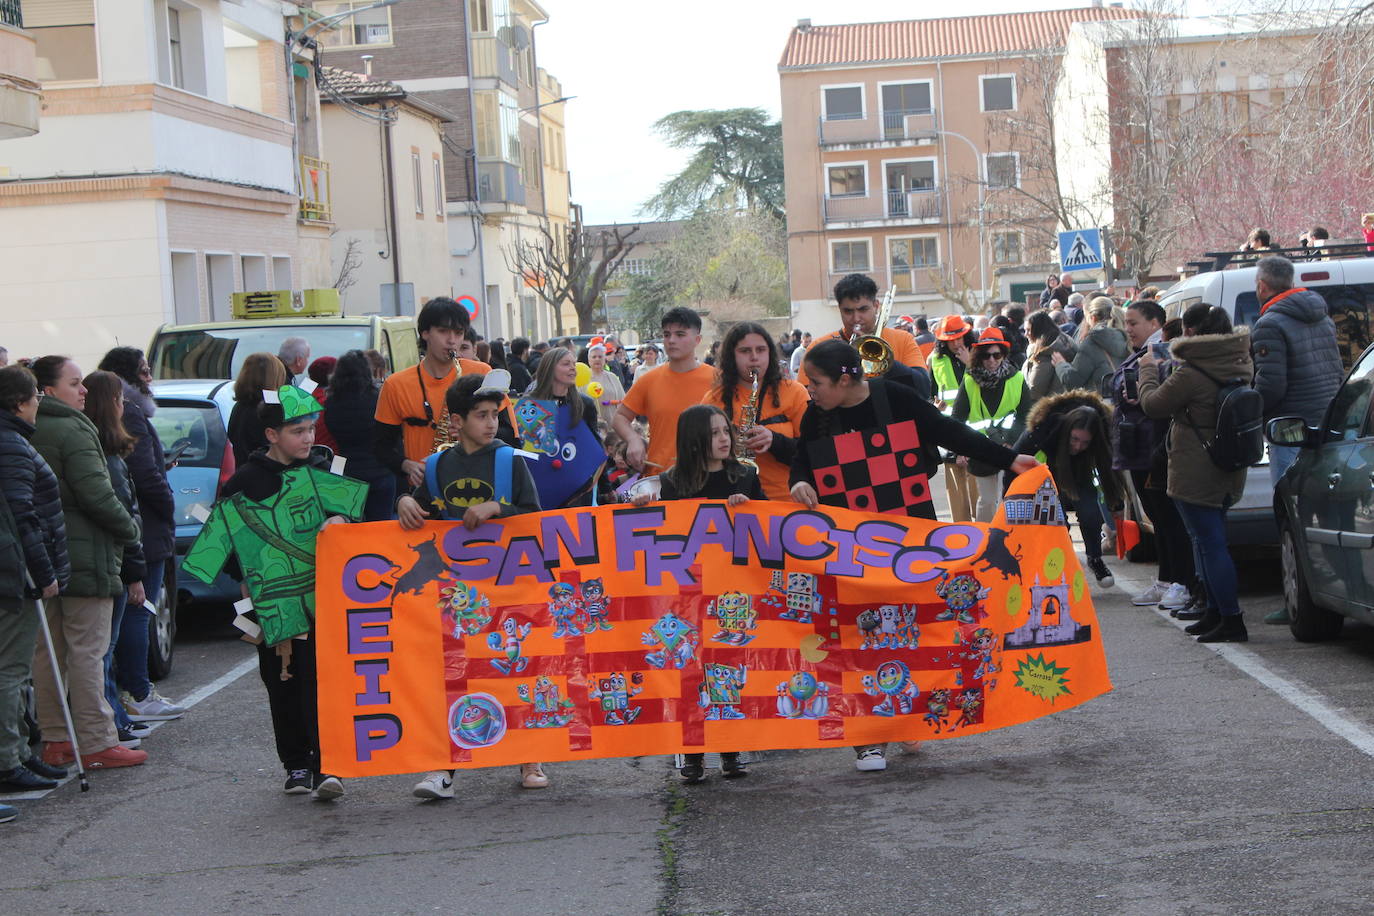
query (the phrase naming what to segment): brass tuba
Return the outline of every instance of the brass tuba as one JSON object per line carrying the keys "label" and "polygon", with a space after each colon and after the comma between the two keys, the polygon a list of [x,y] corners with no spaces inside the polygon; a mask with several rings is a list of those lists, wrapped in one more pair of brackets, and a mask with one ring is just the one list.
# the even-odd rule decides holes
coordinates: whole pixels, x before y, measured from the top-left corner
{"label": "brass tuba", "polygon": [[857,325],[847,342],[859,352],[865,379],[884,376],[892,367],[895,357],[892,347],[880,336],[890,317],[895,291],[895,286],[890,286],[883,298],[876,320],[874,334],[859,336]]}

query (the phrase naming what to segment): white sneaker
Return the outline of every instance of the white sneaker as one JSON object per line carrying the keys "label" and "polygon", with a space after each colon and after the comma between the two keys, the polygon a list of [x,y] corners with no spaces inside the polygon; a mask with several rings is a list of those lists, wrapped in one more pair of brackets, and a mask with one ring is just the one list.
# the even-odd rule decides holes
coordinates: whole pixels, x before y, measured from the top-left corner
{"label": "white sneaker", "polygon": [[1163,610],[1176,610],[1185,607],[1189,602],[1191,598],[1189,591],[1185,585],[1175,583],[1170,585],[1159,601],[1158,607]]}
{"label": "white sneaker", "polygon": [[1171,584],[1156,580],[1150,588],[1132,598],[1132,604],[1136,606],[1153,606],[1158,604],[1171,586]]}
{"label": "white sneaker", "polygon": [[413,797],[425,799],[450,799],[454,797],[454,791],[451,771],[434,771],[429,773],[416,784],[412,792]]}
{"label": "white sneaker", "polygon": [[544,788],[549,785],[549,780],[542,770],[542,764],[537,763],[526,763],[521,765],[522,788],[535,789]]}
{"label": "white sneaker", "polygon": [[855,765],[857,770],[866,772],[886,770],[885,745],[880,744],[859,747],[856,751],[857,755]]}
{"label": "white sneaker", "polygon": [[148,695],[143,701],[136,700],[127,693],[123,694],[123,701],[130,719],[135,722],[175,720],[183,716],[187,710],[170,702],[151,689]]}

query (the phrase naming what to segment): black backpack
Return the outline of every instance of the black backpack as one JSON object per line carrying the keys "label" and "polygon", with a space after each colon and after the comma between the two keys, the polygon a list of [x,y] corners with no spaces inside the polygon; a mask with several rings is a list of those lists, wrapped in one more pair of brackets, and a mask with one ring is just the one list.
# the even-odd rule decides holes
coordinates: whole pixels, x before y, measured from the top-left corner
{"label": "black backpack", "polygon": [[1184,415],[1215,466],[1226,471],[1235,471],[1257,464],[1264,456],[1263,421],[1263,398],[1251,385],[1251,379],[1238,377],[1227,380],[1218,379],[1196,365],[1187,364],[1218,387],[1215,405],[1216,420],[1213,440],[1209,445],[1186,410]]}

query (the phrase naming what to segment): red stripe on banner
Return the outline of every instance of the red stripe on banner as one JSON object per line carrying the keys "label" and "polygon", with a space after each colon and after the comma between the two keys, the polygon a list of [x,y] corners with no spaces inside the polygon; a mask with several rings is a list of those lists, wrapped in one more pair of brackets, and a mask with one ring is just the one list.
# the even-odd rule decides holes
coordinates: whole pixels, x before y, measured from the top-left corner
{"label": "red stripe on banner", "polygon": [[[587,658],[584,634],[579,630],[576,635],[564,637],[564,659],[568,697],[573,701],[577,710],[590,710],[590,699],[587,681]],[[590,750],[592,746],[591,733],[591,723],[580,712],[569,725],[568,738],[569,749],[573,751]],[[558,580],[580,590],[581,576],[577,569],[562,571]]]}

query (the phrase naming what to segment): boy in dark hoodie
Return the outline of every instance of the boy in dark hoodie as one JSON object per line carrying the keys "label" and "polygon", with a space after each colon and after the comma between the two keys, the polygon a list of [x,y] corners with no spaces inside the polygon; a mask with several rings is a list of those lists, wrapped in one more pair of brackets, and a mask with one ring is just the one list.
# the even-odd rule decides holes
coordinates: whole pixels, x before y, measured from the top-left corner
{"label": "boy in dark hoodie", "polygon": [[[412,494],[402,496],[397,503],[397,517],[402,527],[409,530],[421,529],[426,519],[459,519],[470,531],[492,519],[541,511],[537,489],[529,470],[509,445],[496,440],[501,408],[509,388],[509,373],[499,369],[486,377],[474,374],[462,376],[450,388],[445,396],[454,447],[429,456],[424,465],[424,480]],[[453,799],[453,770],[440,770],[427,773],[415,786],[412,795],[424,799]],[[549,785],[540,763],[526,763],[521,766],[523,787],[533,789]]]}
{"label": "boy in dark hoodie", "polygon": [[[260,634],[258,645],[260,675],[267,690],[278,754],[288,775],[284,789],[287,794],[310,794],[318,800],[331,800],[344,794],[342,780],[320,772],[314,633],[315,535],[326,525],[360,519],[368,490],[367,483],[333,473],[312,455],[319,403],[303,390],[289,385],[267,392],[258,412],[269,446],[254,452],[226,484],[181,567],[208,584],[231,559],[238,561],[230,574],[242,579]],[[253,623],[241,625],[252,636]]]}

